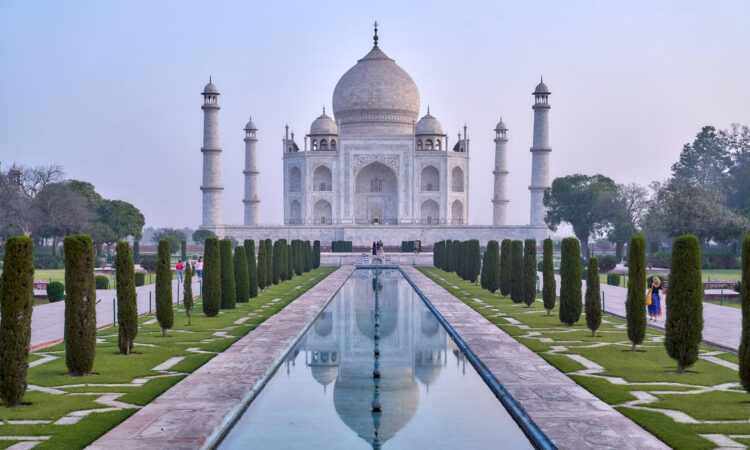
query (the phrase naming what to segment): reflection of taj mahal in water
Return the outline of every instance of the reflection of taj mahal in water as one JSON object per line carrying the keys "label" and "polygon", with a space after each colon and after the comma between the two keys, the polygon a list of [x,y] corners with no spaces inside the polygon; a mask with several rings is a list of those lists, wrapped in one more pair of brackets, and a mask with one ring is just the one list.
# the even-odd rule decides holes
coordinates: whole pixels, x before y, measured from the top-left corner
{"label": "reflection of taj mahal in water", "polygon": [[322,386],[322,390],[333,390],[333,400],[336,412],[344,423],[370,444],[384,443],[409,423],[417,410],[420,399],[420,382],[426,389],[437,380],[447,359],[448,341],[446,333],[435,317],[415,294],[410,284],[398,281],[403,279],[398,272],[384,272],[378,277],[382,287],[379,292],[380,325],[379,330],[380,351],[379,368],[382,375],[378,385],[379,399],[383,406],[379,419],[375,421],[371,410],[376,382],[373,378],[375,321],[375,301],[372,295],[373,284],[370,271],[357,271],[352,276],[357,282],[347,284],[341,294],[344,301],[334,303],[323,314],[294,351],[305,351],[306,364],[315,380]]}
{"label": "reflection of taj mahal in water", "polygon": [[[543,238],[547,232],[542,201],[544,189],[549,186],[549,89],[542,81],[533,92],[534,132],[531,154],[530,212],[529,225],[506,226],[507,182],[506,148],[508,141],[508,129],[501,119],[494,131],[494,185],[477,196],[492,202],[493,226],[469,226],[469,160],[472,149],[466,125],[462,126],[454,143],[430,110],[420,119],[420,93],[412,77],[380,49],[376,27],[373,48],[340,78],[333,92],[333,118],[324,112],[312,122],[309,133],[300,142],[287,126],[282,141],[284,226],[259,226],[258,207],[260,201],[256,150],[258,129],[251,119],[244,128],[245,156],[244,225],[224,225],[220,157],[222,151],[218,141],[218,89],[211,81],[203,90],[204,104],[203,181],[203,227],[213,230],[220,236],[319,239],[323,242],[339,239],[352,240],[357,245],[377,239],[399,242],[406,239],[419,239],[428,244],[445,238],[458,239],[478,238],[483,244],[489,239],[534,237]],[[489,145],[480,144],[475,150],[484,151]]]}

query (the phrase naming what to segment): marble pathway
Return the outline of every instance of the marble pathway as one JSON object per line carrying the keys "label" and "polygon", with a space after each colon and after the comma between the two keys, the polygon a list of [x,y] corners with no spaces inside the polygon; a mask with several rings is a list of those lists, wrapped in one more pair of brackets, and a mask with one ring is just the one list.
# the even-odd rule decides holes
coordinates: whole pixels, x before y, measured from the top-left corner
{"label": "marble pathway", "polygon": [[[726,306],[722,306],[704,302],[703,307],[704,320],[703,337],[703,343],[737,354],[742,331],[742,309]],[[604,294],[604,306],[605,312],[624,319],[626,314],[625,305],[627,294],[627,289],[623,287],[613,286],[602,284],[601,289]],[[664,331],[666,314],[664,296],[662,296],[662,303],[663,313],[662,317],[655,321],[648,321],[648,327]],[[560,288],[560,277],[556,275],[558,296]],[[582,291],[585,298],[586,280],[582,284]],[[539,271],[538,275],[542,280],[542,275]],[[645,300],[645,291],[643,296]]]}
{"label": "marble pathway", "polygon": [[547,436],[561,449],[608,448],[631,449],[665,449],[669,447],[616,410],[594,396],[547,362],[413,267],[403,266],[404,271],[466,342],[470,348],[490,370],[496,378],[521,405]]}
{"label": "marble pathway", "polygon": [[[32,328],[31,345],[32,351],[62,342],[64,331],[64,317],[65,305],[63,301],[35,306],[32,315]],[[97,328],[113,325],[113,299],[116,299],[116,290],[97,290],[97,299],[101,301],[96,305],[96,318]],[[136,287],[139,314],[145,314],[149,312],[149,293],[151,297],[151,309],[155,312],[155,284]],[[173,302],[178,302],[177,281],[173,279],[172,287]],[[195,296],[199,294],[200,285],[198,279],[194,276],[192,289]],[[180,282],[179,301],[182,302],[183,286]]]}
{"label": "marble pathway", "polygon": [[88,449],[101,450],[124,449],[195,449],[213,446],[236,416],[261,388],[263,383],[281,362],[287,351],[329,302],[354,269],[354,266],[343,266],[334,272],[231,346],[92,444]]}

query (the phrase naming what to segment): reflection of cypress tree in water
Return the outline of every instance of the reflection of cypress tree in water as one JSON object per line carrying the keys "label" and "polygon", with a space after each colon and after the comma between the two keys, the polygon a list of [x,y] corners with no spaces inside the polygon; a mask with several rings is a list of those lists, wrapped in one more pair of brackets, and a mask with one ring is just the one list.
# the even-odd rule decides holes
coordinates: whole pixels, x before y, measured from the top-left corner
{"label": "reflection of cypress tree in water", "polygon": [[380,357],[379,342],[380,338],[379,333],[379,322],[380,318],[379,303],[379,291],[383,288],[378,278],[377,268],[373,280],[373,289],[375,292],[374,338],[374,349],[373,353],[374,357],[374,366],[373,371],[374,391],[372,403],[372,409],[374,430],[373,449],[380,449],[379,433],[381,410],[381,406],[379,390],[380,377],[379,362]]}

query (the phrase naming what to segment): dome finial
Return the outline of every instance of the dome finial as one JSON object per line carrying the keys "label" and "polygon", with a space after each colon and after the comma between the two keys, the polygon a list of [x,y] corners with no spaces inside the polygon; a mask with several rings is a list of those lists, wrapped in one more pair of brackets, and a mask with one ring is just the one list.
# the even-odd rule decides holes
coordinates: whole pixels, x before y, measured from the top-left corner
{"label": "dome finial", "polygon": [[325,105],[323,105],[322,111],[325,116]]}
{"label": "dome finial", "polygon": [[428,104],[427,109],[427,114],[430,114],[430,107]]}
{"label": "dome finial", "polygon": [[374,46],[377,47],[378,45],[378,33],[377,35],[378,28],[378,24],[376,20],[374,23]]}
{"label": "dome finial", "polygon": [[209,79],[209,83],[212,83],[212,76],[210,75]]}

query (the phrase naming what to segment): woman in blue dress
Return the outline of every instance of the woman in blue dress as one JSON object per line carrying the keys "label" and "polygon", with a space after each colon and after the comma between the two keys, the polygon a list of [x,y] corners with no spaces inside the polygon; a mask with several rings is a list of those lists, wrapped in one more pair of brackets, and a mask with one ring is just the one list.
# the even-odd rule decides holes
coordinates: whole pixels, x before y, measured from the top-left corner
{"label": "woman in blue dress", "polygon": [[650,319],[655,321],[662,315],[660,297],[660,292],[662,289],[660,277],[656,275],[653,278],[652,285],[650,286],[650,290],[651,304],[647,306],[648,312]]}

